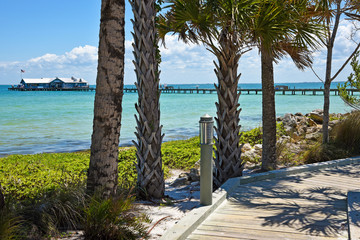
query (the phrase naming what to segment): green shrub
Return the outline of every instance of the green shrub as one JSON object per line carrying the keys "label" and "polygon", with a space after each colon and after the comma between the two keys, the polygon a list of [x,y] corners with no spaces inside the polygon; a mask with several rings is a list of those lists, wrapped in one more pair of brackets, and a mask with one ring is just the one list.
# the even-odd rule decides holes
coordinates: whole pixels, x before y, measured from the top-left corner
{"label": "green shrub", "polygon": [[130,147],[132,148],[120,148],[119,154],[118,171],[118,176],[119,186],[126,189],[132,187],[136,185],[137,176],[136,163],[136,151],[135,147]]}
{"label": "green shrub", "polygon": [[252,146],[254,146],[256,144],[262,144],[262,129],[260,126],[249,131],[241,132],[240,143],[243,144],[248,143]]}
{"label": "green shrub", "polygon": [[[262,144],[262,129],[261,127],[257,127],[248,131],[242,132],[241,131],[240,143],[244,143],[242,144],[248,143],[252,146],[254,146],[256,144]],[[282,122],[278,122],[276,125],[276,134],[278,138],[284,135],[288,135],[287,134],[284,127]]]}
{"label": "green shrub", "polygon": [[194,137],[189,139],[163,143],[162,148],[162,156],[163,164],[169,168],[184,169],[189,169],[193,167],[196,162],[200,159],[200,142],[199,137]]}
{"label": "green shrub", "polygon": [[89,152],[80,152],[76,153],[52,153],[29,155],[11,155],[0,160],[0,181],[4,190],[5,197],[10,197],[19,200],[23,200],[29,198],[39,198],[50,191],[56,189],[60,184],[69,185],[84,181],[86,177],[86,173],[89,162]]}
{"label": "green shrub", "polygon": [[134,213],[133,204],[135,197],[130,194],[127,195],[122,195],[118,197],[105,200],[101,200],[96,197],[91,198],[89,205],[85,208],[84,229],[84,237],[89,240],[108,239],[118,240],[123,239],[137,239],[141,237],[147,238],[146,228],[144,227],[143,222],[149,220],[144,216],[138,216]]}

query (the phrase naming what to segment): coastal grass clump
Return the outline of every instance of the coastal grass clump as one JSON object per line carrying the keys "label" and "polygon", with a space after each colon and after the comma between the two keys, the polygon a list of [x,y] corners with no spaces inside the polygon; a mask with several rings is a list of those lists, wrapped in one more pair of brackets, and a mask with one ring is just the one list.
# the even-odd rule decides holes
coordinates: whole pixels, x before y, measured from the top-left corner
{"label": "coastal grass clump", "polygon": [[326,144],[321,143],[320,141],[312,145],[308,151],[304,155],[304,163],[311,163],[327,161],[344,158],[360,154],[360,112],[356,111],[349,114],[332,128],[330,132],[330,142]]}
{"label": "coastal grass clump", "polygon": [[355,111],[350,114],[342,121],[336,125],[335,125],[330,134],[331,140],[333,144],[344,149],[344,150],[348,151],[353,154],[359,154],[360,152],[360,111]]}
{"label": "coastal grass clump", "polygon": [[48,192],[40,197],[27,199],[22,201],[12,202],[16,215],[22,220],[21,227],[21,235],[28,239],[42,239],[46,236],[61,236],[61,231],[78,229],[82,226],[83,218],[83,209],[86,204],[87,195],[85,193],[85,185],[72,186],[62,186]]}
{"label": "coastal grass clump", "polygon": [[83,226],[85,239],[91,240],[106,239],[122,240],[123,239],[133,239],[146,238],[148,235],[147,230],[144,224],[145,222],[149,223],[150,221],[146,215],[138,213],[134,207],[135,196],[130,193],[126,194],[121,194],[113,198],[102,200],[96,196],[92,197],[88,205],[84,209],[84,224]]}
{"label": "coastal grass clump", "polygon": [[79,186],[63,186],[53,191],[50,191],[40,198],[15,201],[8,198],[6,207],[0,211],[0,239],[52,239],[64,236],[67,230],[84,230],[85,239],[130,239],[145,238],[148,236],[144,223],[149,221],[147,216],[139,213],[134,206],[135,197],[130,190],[117,189],[119,194],[110,199],[101,199],[96,196],[91,197],[86,194],[84,185]]}
{"label": "coastal grass clump", "polygon": [[309,150],[306,151],[303,156],[305,165],[306,164],[329,161],[337,159],[339,159],[350,156],[349,152],[337,146],[333,143],[325,144],[319,143],[315,143],[317,144],[312,145]]}
{"label": "coastal grass clump", "polygon": [[4,208],[0,210],[0,239],[5,240],[7,240],[20,239],[21,235],[20,234],[21,225],[22,221],[20,219],[9,207],[10,206],[5,206]]}

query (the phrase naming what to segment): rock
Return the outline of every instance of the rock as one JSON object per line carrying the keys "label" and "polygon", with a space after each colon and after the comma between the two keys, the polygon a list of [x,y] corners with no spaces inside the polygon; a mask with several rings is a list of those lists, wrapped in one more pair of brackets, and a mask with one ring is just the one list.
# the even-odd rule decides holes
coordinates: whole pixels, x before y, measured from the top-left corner
{"label": "rock", "polygon": [[288,149],[289,149],[291,153],[299,154],[301,151],[302,150],[299,145],[295,144],[291,144]]}
{"label": "rock", "polygon": [[318,131],[318,129],[315,125],[314,127],[309,127],[306,129],[306,133],[310,134],[308,133],[314,133]]}
{"label": "rock", "polygon": [[191,186],[196,186],[200,185],[200,182],[198,181],[194,181],[196,182],[193,182],[192,181]]}
{"label": "rock", "polygon": [[261,154],[262,150],[262,144],[255,144],[254,147],[256,153],[260,152]]}
{"label": "rock", "polygon": [[194,165],[195,168],[200,169],[200,158]]}
{"label": "rock", "polygon": [[303,116],[296,116],[295,114],[295,118],[297,122],[304,122],[305,120]]}
{"label": "rock", "polygon": [[189,180],[193,182],[201,180],[200,179],[199,171],[197,169],[193,168],[191,170],[190,168],[189,179]]}
{"label": "rock", "polygon": [[255,149],[252,149],[249,151],[244,152],[241,156],[242,160],[246,161],[247,162],[258,162],[261,157],[255,152]]}
{"label": "rock", "polygon": [[296,118],[291,114],[287,113],[287,115],[286,113],[283,119],[283,123],[285,128],[287,127],[291,127],[292,128],[296,127],[297,123]]}
{"label": "rock", "polygon": [[313,133],[307,134],[305,136],[305,139],[310,140],[316,141],[319,137],[321,135],[317,132]]}
{"label": "rock", "polygon": [[188,179],[189,177],[189,173],[181,173],[179,176],[179,178],[184,178]]}
{"label": "rock", "polygon": [[278,141],[279,144],[282,144],[288,142],[290,140],[290,136],[281,136],[279,140]]}
{"label": "rock", "polygon": [[249,143],[245,143],[242,147],[241,151],[243,152],[250,151],[252,148],[250,144]]}
{"label": "rock", "polygon": [[300,128],[296,131],[298,132],[298,136],[304,135],[306,132],[307,131],[302,128]]}
{"label": "rock", "polygon": [[281,122],[283,119],[283,117],[277,117],[276,120],[277,122]]}
{"label": "rock", "polygon": [[311,127],[316,126],[317,126],[317,123],[313,120],[310,118],[308,118],[307,121],[307,125]]}
{"label": "rock", "polygon": [[303,118],[301,118],[301,119],[298,123],[296,128],[298,133],[298,135],[302,135],[306,132],[307,128],[307,121]]}
{"label": "rock", "polygon": [[333,120],[329,122],[329,126],[332,127],[340,122],[340,120]]}
{"label": "rock", "polygon": [[303,114],[299,112],[295,113],[295,116],[303,116]]}
{"label": "rock", "polygon": [[284,126],[284,129],[287,134],[290,135],[293,133],[294,129],[292,127],[288,126]]}
{"label": "rock", "polygon": [[169,185],[173,187],[178,187],[186,184],[187,180],[187,178],[185,177],[179,177],[181,178],[177,178],[174,182]]}
{"label": "rock", "polygon": [[314,110],[311,112],[309,117],[317,123],[320,124],[322,124],[323,120],[323,110],[321,109],[318,109]]}

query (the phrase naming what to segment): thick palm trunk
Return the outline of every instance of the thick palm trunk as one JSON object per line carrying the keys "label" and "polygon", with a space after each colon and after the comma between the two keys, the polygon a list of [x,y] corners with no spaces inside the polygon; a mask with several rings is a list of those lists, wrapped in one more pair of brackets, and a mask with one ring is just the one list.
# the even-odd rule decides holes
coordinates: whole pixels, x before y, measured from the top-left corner
{"label": "thick palm trunk", "polygon": [[262,170],[266,171],[276,169],[277,166],[276,161],[276,123],[275,100],[274,78],[273,73],[273,59],[268,51],[261,49],[262,81],[262,116],[263,138],[262,161]]}
{"label": "thick palm trunk", "polygon": [[163,135],[161,134],[160,117],[160,109],[159,98],[160,96],[158,62],[156,55],[157,47],[157,38],[155,24],[156,13],[154,0],[130,0],[134,15],[133,28],[134,26],[134,55],[136,60],[134,62],[137,79],[136,85],[138,92],[138,103],[136,107],[139,117],[135,116],[137,124],[137,130],[136,134],[138,142],[134,142],[137,149],[137,158],[138,186],[142,189],[144,194],[155,198],[159,198],[163,197],[165,189],[163,167],[162,169],[161,146]]}
{"label": "thick palm trunk", "polygon": [[217,118],[215,118],[217,126],[215,129],[217,136],[215,139],[216,151],[216,155],[214,171],[214,184],[215,188],[220,187],[229,178],[241,176],[244,166],[244,164],[241,159],[241,148],[243,146],[239,144],[240,137],[239,133],[240,129],[239,121],[240,121],[239,115],[241,111],[239,101],[240,93],[237,91],[240,75],[237,74],[238,62],[241,56],[236,45],[228,39],[225,39],[219,43],[221,44],[220,50],[214,50],[214,52],[217,57],[219,64],[215,64],[215,70],[218,80],[218,86],[215,85],[218,96],[218,102],[216,103],[217,113]]}
{"label": "thick palm trunk", "polygon": [[118,151],[121,121],[123,89],[124,69],[124,55],[125,51],[124,44],[124,26],[125,4],[124,0],[103,0],[101,10],[100,37],[98,55],[98,70],[96,84],[96,89],[94,111],[93,131],[92,138],[90,162],[87,184],[87,189],[90,194],[101,191],[103,197],[106,198],[115,193],[118,181]]}

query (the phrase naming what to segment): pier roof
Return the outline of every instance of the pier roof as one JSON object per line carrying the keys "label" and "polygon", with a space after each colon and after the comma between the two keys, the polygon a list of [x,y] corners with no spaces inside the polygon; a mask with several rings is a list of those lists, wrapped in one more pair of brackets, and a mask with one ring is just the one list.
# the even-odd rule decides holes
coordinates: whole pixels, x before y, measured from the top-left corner
{"label": "pier roof", "polygon": [[26,83],[28,84],[31,83],[49,83],[55,79],[53,78],[23,78],[22,80]]}
{"label": "pier roof", "polygon": [[60,80],[65,83],[88,83],[84,79],[71,77],[72,78],[61,78],[55,77],[57,78],[24,78],[21,80],[28,84],[40,84],[49,83],[55,80]]}

